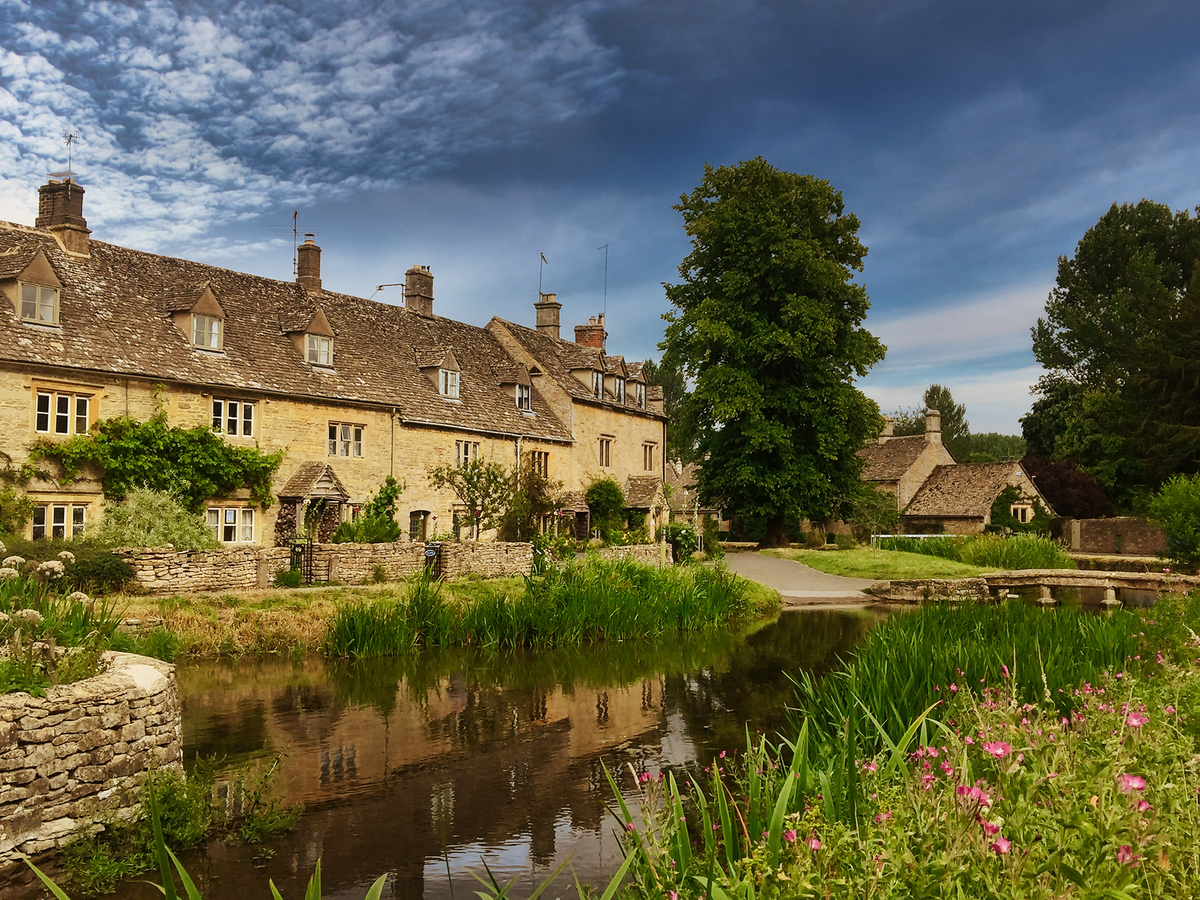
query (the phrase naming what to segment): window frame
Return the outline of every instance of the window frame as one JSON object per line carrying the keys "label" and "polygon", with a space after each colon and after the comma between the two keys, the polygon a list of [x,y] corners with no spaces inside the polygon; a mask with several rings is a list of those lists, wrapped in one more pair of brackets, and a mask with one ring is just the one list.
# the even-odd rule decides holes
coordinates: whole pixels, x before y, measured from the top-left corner
{"label": "window frame", "polygon": [[612,446],[614,442],[614,437],[603,436],[599,438],[599,464],[601,468],[612,468]]}
{"label": "window frame", "polygon": [[618,376],[614,378],[614,394],[616,401],[621,404],[625,404],[626,394],[626,380]]}
{"label": "window frame", "polygon": [[60,437],[84,434],[88,433],[92,419],[92,394],[47,390],[34,387],[34,433],[39,434]]}
{"label": "window frame", "polygon": [[593,370],[593,379],[592,390],[593,396],[597,399],[603,399],[604,395],[604,388],[603,384],[604,378],[602,371]]}
{"label": "window frame", "polygon": [[639,409],[646,409],[646,384],[639,382],[636,385],[635,393],[637,405]]}
{"label": "window frame", "polygon": [[69,502],[65,503],[44,502],[35,504],[30,520],[32,540],[36,540],[45,538],[71,540],[84,534],[87,527],[87,512],[88,504]]}
{"label": "window frame", "polygon": [[212,530],[214,538],[223,545],[255,544],[256,523],[255,510],[253,506],[208,506],[206,510],[205,524]]}
{"label": "window frame", "polygon": [[517,409],[527,412],[532,412],[532,389],[530,385],[524,385],[517,383],[515,393]]}
{"label": "window frame", "polygon": [[[256,401],[213,397],[212,405],[211,429],[215,432],[232,437],[255,437]],[[230,410],[233,406],[237,410],[231,419]],[[231,421],[234,425],[234,430],[230,432],[229,427]]]}
{"label": "window frame", "polygon": [[327,455],[333,457],[350,458],[364,458],[364,442],[365,426],[361,424],[341,422],[329,422],[327,430]]}
{"label": "window frame", "polygon": [[543,477],[549,478],[549,451],[535,450],[531,452],[531,466],[532,470]]}
{"label": "window frame", "polygon": [[476,441],[460,440],[456,440],[455,445],[455,466],[461,468],[469,464],[473,461],[479,461],[480,457],[480,442]]}
{"label": "window frame", "polygon": [[[198,313],[191,313],[191,344],[196,348],[209,352],[224,352],[224,317]],[[215,335],[216,346],[211,343]],[[199,329],[203,323],[203,330]]]}
{"label": "window frame", "polygon": [[438,383],[439,394],[450,399],[460,399],[461,395],[461,371],[453,369],[439,368]]}
{"label": "window frame", "polygon": [[[36,282],[18,281],[19,313],[20,320],[24,323],[47,326],[60,326],[60,310],[61,288]],[[44,292],[50,292],[52,296],[49,306],[51,314],[51,319],[42,318],[41,314],[45,308],[45,303],[42,296]],[[25,296],[27,288],[33,290],[33,306],[32,315],[26,315],[26,305],[27,301]]]}
{"label": "window frame", "polygon": [[655,471],[654,460],[654,454],[657,448],[657,442],[648,441],[643,443],[643,457],[644,471],[649,472]]}
{"label": "window frame", "polygon": [[332,369],[334,357],[333,338],[328,336],[306,333],[305,352],[305,359],[311,364]]}

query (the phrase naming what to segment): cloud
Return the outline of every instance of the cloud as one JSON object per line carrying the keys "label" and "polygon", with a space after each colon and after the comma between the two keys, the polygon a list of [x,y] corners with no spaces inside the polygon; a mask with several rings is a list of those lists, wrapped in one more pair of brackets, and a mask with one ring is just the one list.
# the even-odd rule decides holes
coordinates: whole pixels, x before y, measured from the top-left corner
{"label": "cloud", "polygon": [[1033,398],[1029,391],[1044,371],[1038,365],[1026,365],[1006,371],[956,372],[953,378],[933,378],[882,383],[864,382],[861,386],[864,393],[877,402],[884,412],[914,408],[919,404],[925,390],[932,383],[941,383],[950,389],[955,401],[965,406],[967,418],[974,433],[998,432],[1008,434],[1020,434],[1019,418],[1028,412]]}

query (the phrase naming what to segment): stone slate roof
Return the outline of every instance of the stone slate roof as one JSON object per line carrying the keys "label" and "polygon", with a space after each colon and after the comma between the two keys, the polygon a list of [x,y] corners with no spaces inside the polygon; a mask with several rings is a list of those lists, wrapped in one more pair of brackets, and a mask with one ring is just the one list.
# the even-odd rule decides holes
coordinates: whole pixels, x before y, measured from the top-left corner
{"label": "stone slate roof", "polygon": [[[657,419],[665,418],[649,408],[641,409],[637,406],[635,391],[626,391],[625,403],[618,403],[612,393],[606,389],[604,399],[595,398],[590,389],[571,373],[573,369],[590,369],[611,373],[619,371],[619,366],[628,366],[621,357],[606,357],[597,349],[554,338],[524,326],[494,317],[492,321],[506,328],[523,348],[537,361],[545,375],[554,379],[574,400],[623,409],[627,412]],[[655,399],[655,390],[661,400],[661,387],[651,384],[647,388],[647,400]]]}
{"label": "stone slate roof", "polygon": [[904,516],[957,517],[981,518],[988,515],[996,498],[1009,484],[1014,472],[1021,468],[1019,463],[1011,462],[973,463],[937,466],[915,495],[904,512]]}
{"label": "stone slate roof", "polygon": [[858,453],[865,461],[862,477],[863,481],[880,482],[898,481],[918,459],[928,443],[924,434],[892,438],[882,443],[872,443]]}
{"label": "stone slate roof", "polygon": [[653,505],[653,500],[661,482],[659,476],[640,476],[632,475],[628,477],[625,491],[626,507],[634,509],[650,509]]}
{"label": "stone slate roof", "polygon": [[[22,323],[10,303],[0,303],[0,362],[22,367],[43,365],[232,390],[397,408],[403,422],[569,441],[572,436],[533,387],[532,415],[518,410],[510,390],[498,384],[492,367],[513,363],[496,339],[485,329],[439,317],[425,318],[403,308],[327,291],[313,299],[298,285],[91,240],[89,257],[67,255],[48,232],[0,221],[0,277],[15,278],[40,247],[62,283],[59,329]],[[173,299],[194,288],[197,298],[207,283],[225,312],[224,352],[214,353],[197,349],[165,313],[164,294],[169,287]],[[283,330],[300,319],[310,319],[319,305],[335,333],[333,369],[311,366]],[[442,398],[434,382],[417,369],[415,348],[452,347],[463,369],[459,402]]]}
{"label": "stone slate roof", "polygon": [[325,497],[337,494],[344,500],[348,500],[350,495],[337,476],[332,464],[316,461],[309,461],[301,464],[293,475],[279,492],[278,496],[284,499],[307,498],[313,496],[315,488],[320,486],[321,490],[316,492],[318,496]]}

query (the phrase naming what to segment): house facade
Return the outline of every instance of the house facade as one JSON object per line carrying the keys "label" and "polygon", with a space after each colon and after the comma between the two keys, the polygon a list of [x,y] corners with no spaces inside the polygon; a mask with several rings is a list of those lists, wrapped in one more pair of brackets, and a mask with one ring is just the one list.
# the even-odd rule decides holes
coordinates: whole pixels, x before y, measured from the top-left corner
{"label": "house facade", "polygon": [[[41,186],[35,226],[0,224],[0,451],[19,466],[39,439],[60,440],[85,433],[100,420],[126,415],[143,421],[161,412],[171,426],[212,428],[231,444],[285,452],[272,489],[278,501],[264,510],[244,491],[208,501],[204,514],[219,539],[228,544],[267,545],[290,542],[303,509],[321,503],[320,538],[354,513],[390,474],[403,484],[398,517],[403,532],[416,541],[456,527],[457,500],[451,491],[431,486],[429,468],[481,459],[510,466],[528,458],[569,490],[582,491],[594,476],[611,475],[621,482],[650,473],[646,446],[662,443],[661,394],[640,378],[640,367],[604,354],[602,324],[576,335],[591,343],[579,344],[496,319],[484,329],[435,314],[432,272],[418,265],[406,272],[404,307],[379,303],[325,289],[321,279],[320,249],[310,238],[297,251],[297,280],[285,282],[93,241],[83,214],[83,188],[68,179]],[[36,507],[26,535],[72,537],[102,516],[104,500],[96,471],[75,481],[35,480],[24,488]],[[573,390],[595,382],[599,394]]]}

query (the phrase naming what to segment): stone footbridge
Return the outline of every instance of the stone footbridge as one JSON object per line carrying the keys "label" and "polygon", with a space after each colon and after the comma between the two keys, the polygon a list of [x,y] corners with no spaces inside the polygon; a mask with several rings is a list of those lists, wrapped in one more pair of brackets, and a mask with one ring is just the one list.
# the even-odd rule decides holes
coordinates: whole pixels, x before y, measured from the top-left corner
{"label": "stone footbridge", "polygon": [[939,597],[986,600],[998,595],[1000,591],[1038,589],[1042,600],[1050,602],[1053,588],[1096,588],[1105,591],[1105,603],[1116,603],[1116,591],[1122,589],[1148,593],[1185,593],[1200,588],[1200,577],[1167,573],[1150,573],[1057,569],[1033,569],[996,572],[965,579],[922,579],[875,582],[865,591],[880,600],[899,602],[918,602]]}

